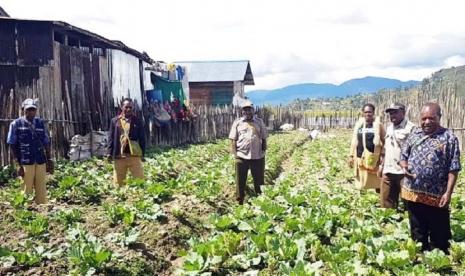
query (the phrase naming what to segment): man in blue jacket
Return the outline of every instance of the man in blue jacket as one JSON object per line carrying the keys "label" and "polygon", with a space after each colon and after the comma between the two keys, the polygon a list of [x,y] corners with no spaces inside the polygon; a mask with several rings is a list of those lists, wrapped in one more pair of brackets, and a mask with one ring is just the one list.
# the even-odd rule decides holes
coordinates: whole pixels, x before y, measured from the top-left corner
{"label": "man in blue jacket", "polygon": [[35,202],[38,204],[43,204],[47,202],[46,181],[46,172],[53,173],[53,162],[51,158],[51,153],[50,140],[47,127],[42,119],[36,117],[37,107],[37,101],[32,99],[26,99],[22,104],[23,116],[13,121],[10,125],[7,139],[7,143],[10,145],[13,156],[17,163],[17,174],[23,178],[22,188],[27,194],[35,192]]}

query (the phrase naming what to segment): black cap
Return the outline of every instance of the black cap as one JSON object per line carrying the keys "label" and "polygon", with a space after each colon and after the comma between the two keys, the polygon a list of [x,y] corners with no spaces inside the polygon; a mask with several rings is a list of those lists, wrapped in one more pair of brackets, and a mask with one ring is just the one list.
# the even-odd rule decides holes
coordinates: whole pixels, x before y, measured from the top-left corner
{"label": "black cap", "polygon": [[385,109],[385,112],[388,113],[392,111],[395,111],[400,110],[404,111],[406,110],[405,105],[404,105],[400,103],[394,103],[389,106],[389,107]]}

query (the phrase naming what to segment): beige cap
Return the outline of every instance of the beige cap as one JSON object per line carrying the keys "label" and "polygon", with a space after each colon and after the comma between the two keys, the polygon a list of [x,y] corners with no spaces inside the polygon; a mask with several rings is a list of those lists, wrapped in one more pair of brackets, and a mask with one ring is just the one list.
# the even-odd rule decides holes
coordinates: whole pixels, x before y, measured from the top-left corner
{"label": "beige cap", "polygon": [[32,108],[37,109],[37,100],[36,100],[29,98],[25,100],[22,103],[22,109],[25,110]]}
{"label": "beige cap", "polygon": [[247,100],[243,102],[241,106],[242,110],[244,108],[250,107],[251,108],[253,108],[253,103],[249,100]]}

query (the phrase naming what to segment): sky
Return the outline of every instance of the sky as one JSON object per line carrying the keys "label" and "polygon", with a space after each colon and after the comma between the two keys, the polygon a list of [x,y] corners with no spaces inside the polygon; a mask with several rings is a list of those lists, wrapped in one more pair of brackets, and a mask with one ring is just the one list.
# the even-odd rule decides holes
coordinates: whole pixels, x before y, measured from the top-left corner
{"label": "sky", "polygon": [[64,21],[114,40],[119,40],[135,50],[148,52],[152,59],[167,62],[197,60],[250,60],[256,86],[246,87],[246,91],[261,89],[273,89],[299,83],[328,83],[339,84],[350,79],[371,76],[387,77],[402,80],[421,80],[439,69],[465,64],[465,25],[463,20],[464,0],[387,0],[285,0],[280,1],[272,0],[144,0],[122,1],[84,0],[74,1],[52,0],[0,0],[0,5],[13,17],[20,18]]}

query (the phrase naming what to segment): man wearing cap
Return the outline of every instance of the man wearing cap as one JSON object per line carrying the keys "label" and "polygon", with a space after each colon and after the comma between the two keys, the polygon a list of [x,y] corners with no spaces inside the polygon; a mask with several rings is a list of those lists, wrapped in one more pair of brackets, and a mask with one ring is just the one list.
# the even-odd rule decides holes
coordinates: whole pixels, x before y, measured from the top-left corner
{"label": "man wearing cap", "polygon": [[231,143],[232,154],[236,159],[235,165],[236,175],[236,196],[239,204],[243,204],[245,195],[245,190],[248,171],[250,169],[253,179],[254,185],[254,189],[257,194],[261,194],[261,187],[264,183],[265,153],[267,145],[266,140],[268,135],[266,127],[261,119],[254,116],[254,111],[252,103],[249,100],[243,103],[241,108],[242,116],[234,121],[229,136]]}
{"label": "man wearing cap", "polygon": [[447,252],[450,245],[449,241],[451,235],[449,203],[457,180],[458,173],[461,169],[459,143],[457,138],[451,130],[445,128],[440,125],[441,109],[437,103],[427,103],[422,108],[420,114],[421,129],[417,129],[410,134],[405,145],[402,149],[400,165],[406,176],[405,180],[402,184],[401,197],[406,201],[406,205],[409,215],[410,229],[413,240],[422,243],[422,250],[428,250],[432,248],[437,248]]}
{"label": "man wearing cap", "polygon": [[393,103],[384,111],[389,114],[389,117],[391,122],[388,126],[386,132],[384,148],[384,157],[381,162],[380,171],[382,174],[382,180],[380,190],[380,201],[381,207],[388,208],[397,208],[398,204],[401,187],[401,182],[404,177],[403,169],[399,165],[401,150],[402,146],[406,143],[408,137],[415,127],[416,126],[405,117],[406,110],[404,105],[400,103]]}
{"label": "man wearing cap", "polygon": [[51,159],[51,151],[49,134],[44,121],[36,116],[37,108],[37,100],[27,99],[22,104],[23,116],[13,121],[10,125],[7,138],[7,142],[10,146],[14,158],[17,162],[17,174],[23,178],[22,188],[25,193],[30,193],[35,192],[35,202],[38,204],[43,204],[47,202],[46,187],[46,172],[53,173],[53,162]]}

